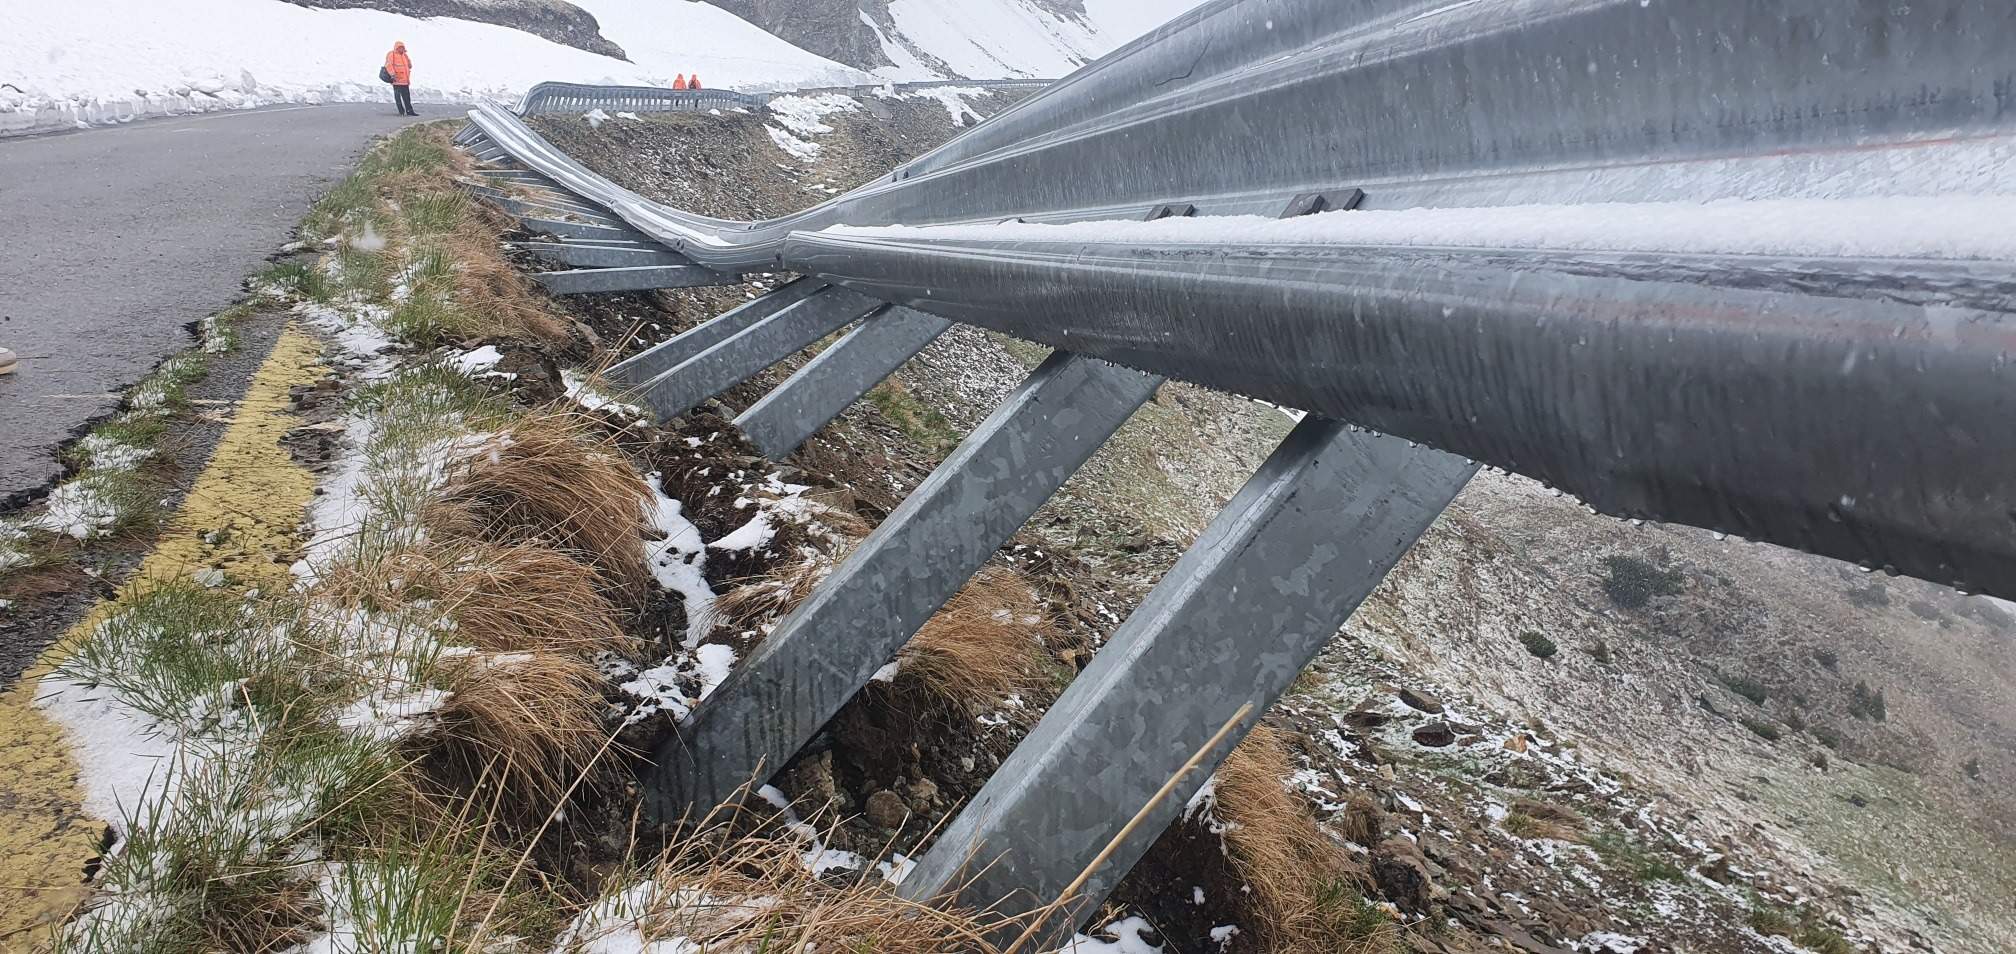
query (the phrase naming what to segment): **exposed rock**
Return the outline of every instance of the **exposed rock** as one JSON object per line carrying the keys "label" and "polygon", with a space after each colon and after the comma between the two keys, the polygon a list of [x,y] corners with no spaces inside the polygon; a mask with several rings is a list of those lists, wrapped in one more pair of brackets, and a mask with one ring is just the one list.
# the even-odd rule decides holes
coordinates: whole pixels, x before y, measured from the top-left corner
{"label": "exposed rock", "polygon": [[909,798],[907,802],[916,813],[925,814],[934,810],[940,801],[938,784],[929,778],[921,778],[908,785]]}
{"label": "exposed rock", "polygon": [[1442,714],[1445,710],[1444,704],[1434,696],[1424,691],[1404,687],[1398,690],[1397,696],[1402,703],[1416,710],[1431,714]]}
{"label": "exposed rock", "polygon": [[[627,55],[621,47],[601,35],[599,22],[592,14],[563,0],[286,0],[299,6],[328,9],[368,9],[420,18],[445,17],[498,25],[518,30],[585,51],[627,60]],[[416,70],[416,79],[424,76],[425,51],[418,52],[423,69]],[[386,38],[388,49],[392,38]]]}
{"label": "exposed rock", "polygon": [[909,808],[898,794],[889,790],[880,790],[869,795],[866,800],[864,814],[870,822],[884,829],[899,829],[910,815]]}
{"label": "exposed rock", "polygon": [[1432,902],[1433,880],[1423,859],[1414,843],[1404,838],[1396,837],[1383,841],[1374,852],[1372,870],[1375,882],[1384,897],[1403,909],[1419,913],[1427,912]]}
{"label": "exposed rock", "polygon": [[1436,721],[1416,729],[1412,734],[1414,741],[1421,745],[1431,747],[1446,747],[1454,743],[1457,738],[1456,732],[1448,723]]}
{"label": "exposed rock", "polygon": [[[852,0],[712,0],[713,4],[807,51],[857,68],[869,70],[893,65],[875,32],[863,19],[862,6],[875,6]],[[886,19],[886,3],[881,4]]]}
{"label": "exposed rock", "polygon": [[1392,715],[1360,707],[1342,716],[1339,720],[1340,726],[1348,726],[1363,732],[1380,727],[1392,721]]}
{"label": "exposed rock", "polygon": [[845,811],[849,800],[838,788],[833,777],[831,752],[827,751],[802,759],[791,772],[790,787],[804,807],[815,812],[827,806],[832,806]]}

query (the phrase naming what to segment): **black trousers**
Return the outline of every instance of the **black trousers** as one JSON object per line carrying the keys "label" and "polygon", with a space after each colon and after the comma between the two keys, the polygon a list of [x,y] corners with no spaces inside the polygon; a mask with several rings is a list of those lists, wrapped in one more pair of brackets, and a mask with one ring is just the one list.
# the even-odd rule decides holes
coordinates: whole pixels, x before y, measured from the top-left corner
{"label": "black trousers", "polygon": [[409,85],[394,84],[392,88],[395,95],[395,104],[399,113],[404,114],[415,114],[412,103]]}

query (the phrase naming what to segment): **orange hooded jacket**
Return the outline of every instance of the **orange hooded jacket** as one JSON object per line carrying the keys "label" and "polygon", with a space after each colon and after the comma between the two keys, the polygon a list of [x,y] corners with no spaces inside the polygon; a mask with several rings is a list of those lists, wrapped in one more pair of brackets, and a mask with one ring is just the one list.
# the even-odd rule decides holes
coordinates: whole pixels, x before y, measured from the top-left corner
{"label": "orange hooded jacket", "polygon": [[395,42],[391,51],[387,54],[384,65],[386,69],[392,76],[394,85],[410,85],[410,81],[412,65],[403,42]]}
{"label": "orange hooded jacket", "polygon": [[688,87],[685,75],[682,73],[677,76],[673,85],[673,90],[686,90]]}

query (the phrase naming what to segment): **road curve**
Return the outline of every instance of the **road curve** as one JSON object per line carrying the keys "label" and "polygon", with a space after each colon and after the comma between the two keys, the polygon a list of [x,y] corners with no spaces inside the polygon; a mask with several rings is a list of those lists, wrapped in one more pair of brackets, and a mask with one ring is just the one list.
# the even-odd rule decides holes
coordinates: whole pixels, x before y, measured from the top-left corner
{"label": "road curve", "polygon": [[77,428],[116,407],[118,389],[135,381],[161,359],[191,342],[184,326],[229,304],[239,293],[240,282],[285,241],[319,192],[345,175],[371,137],[408,123],[384,104],[355,104],[210,114],[0,142],[0,345],[20,354],[20,371],[0,378],[0,510],[18,503],[61,473],[53,450]]}

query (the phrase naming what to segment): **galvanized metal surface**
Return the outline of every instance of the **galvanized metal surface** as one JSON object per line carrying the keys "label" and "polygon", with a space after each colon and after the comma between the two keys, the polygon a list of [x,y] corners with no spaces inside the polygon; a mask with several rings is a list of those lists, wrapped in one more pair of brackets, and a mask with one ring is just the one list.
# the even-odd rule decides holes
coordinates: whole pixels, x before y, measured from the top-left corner
{"label": "galvanized metal surface", "polygon": [[1983,311],[1568,272],[1547,268],[1544,255],[1506,258],[1441,250],[1323,247],[1132,248],[1099,243],[974,243],[807,235],[795,240],[792,258],[810,273],[967,323],[1359,424],[1535,476],[1615,515],[1688,523],[2005,596],[2016,596],[2016,371],[2016,320]]}
{"label": "galvanized metal surface", "polygon": [[690,266],[694,264],[683,256],[654,245],[650,247],[599,244],[588,242],[534,242],[515,243],[517,248],[533,255],[579,268],[623,268],[653,266]]}
{"label": "galvanized metal surface", "polygon": [[860,325],[819,354],[733,421],[759,452],[774,460],[783,460],[826,424],[951,327],[948,320],[910,308],[896,307],[868,317]]}
{"label": "galvanized metal surface", "polygon": [[679,90],[654,87],[609,86],[547,81],[533,86],[522,98],[516,112],[520,116],[597,109],[643,113],[737,108],[758,109],[778,95],[815,95],[823,93],[874,95],[884,92],[904,93],[956,87],[975,87],[1004,90],[1030,90],[1048,87],[1050,80],[997,79],[928,81],[862,86],[822,87],[792,90],[787,92],[744,93],[732,90]]}
{"label": "galvanized metal surface", "polygon": [[783,621],[655,753],[655,771],[647,780],[647,805],[662,819],[675,819],[691,807],[706,812],[752,780],[776,771],[866,682],[1097,449],[1151,395],[1161,379],[1060,351],[1045,362],[796,609]]}
{"label": "galvanized metal surface", "polygon": [[[1137,217],[1160,202],[1191,202],[1201,214],[1276,213],[1288,196],[1351,187],[1367,190],[1366,208],[1788,195],[1828,188],[1866,194],[1867,181],[1843,179],[1888,151],[1922,168],[1972,161],[1983,137],[2007,140],[2016,121],[2001,105],[2014,76],[2004,51],[2016,44],[2016,9],[1995,0],[1930,0],[1863,15],[1832,0],[1791,0],[1762,7],[1745,0],[1642,4],[1635,0],[1530,0],[1452,5],[1436,0],[1336,3],[1331,0],[1243,0],[1209,5],[1145,42],[1097,63],[885,179],[803,213],[759,223],[730,223],[653,206],[608,203],[648,233],[691,243],[695,259],[720,265],[773,261],[785,234],[835,225]],[[475,122],[518,154],[526,137],[514,116],[493,106],[476,111]],[[558,157],[547,155],[534,163],[585,196],[596,194],[543,164]]]}
{"label": "galvanized metal surface", "polygon": [[1145,820],[1048,926],[1054,941],[1065,941],[1084,915],[1093,912],[1203,785],[1210,773],[1322,649],[1468,480],[1475,465],[1450,455],[1310,416],[1298,426],[1120,628],[948,828],[901,887],[907,896],[929,900],[954,892],[961,902],[1015,916],[1033,913],[1058,897],[1188,759],[1248,702],[1254,714]]}
{"label": "galvanized metal surface", "polygon": [[705,350],[642,384],[639,395],[664,419],[678,416],[883,306],[882,302],[842,288],[828,288],[753,322]]}
{"label": "galvanized metal surface", "polygon": [[685,362],[756,323],[829,287],[827,283],[810,279],[798,279],[712,319],[615,365],[606,374],[610,380],[630,385],[641,384]]}
{"label": "galvanized metal surface", "polygon": [[548,234],[564,238],[606,242],[615,241],[639,242],[649,240],[646,236],[627,228],[612,227],[534,217],[522,217],[518,220],[527,231]]}
{"label": "galvanized metal surface", "polygon": [[[2001,474],[2016,451],[2007,407],[2001,320],[1949,307],[2010,309],[2007,268],[1953,269],[1925,260],[1815,263],[1796,249],[1738,259],[1492,250],[1300,249],[1262,278],[1254,255],[1232,250],[1197,280],[1209,299],[1194,303],[1178,271],[1218,254],[1173,247],[1098,247],[1097,256],[968,244],[955,253],[877,250],[805,234],[827,226],[1136,218],[1162,203],[1192,204],[1199,215],[1278,212],[1297,195],[1361,187],[1364,208],[1872,195],[1905,180],[1935,191],[1957,181],[2007,191],[2016,158],[2016,112],[2004,105],[2016,81],[2016,7],[1989,0],[1936,0],[1867,10],[1827,0],[1660,2],[1632,0],[1523,0],[1450,5],[1440,0],[1220,0],[1073,76],[890,177],[794,217],[734,224],[655,206],[588,174],[499,110],[478,110],[475,123],[525,161],[699,261],[755,263],[825,275],[936,313],[1405,435],[1569,488],[1608,513],[1701,525],[2016,597],[2016,538]],[[1365,362],[1365,336],[1336,316],[1361,313],[1383,330],[1376,353],[1402,358],[1394,365]],[[986,296],[1042,309],[982,318]],[[1843,420],[1842,406],[1894,410],[1888,420]],[[1364,376],[1346,379],[1314,354],[1348,359]]]}
{"label": "galvanized metal surface", "polygon": [[559,295],[593,294],[673,288],[698,287],[740,283],[741,276],[721,273],[698,265],[697,264],[594,268],[535,273],[531,274],[550,294]]}

